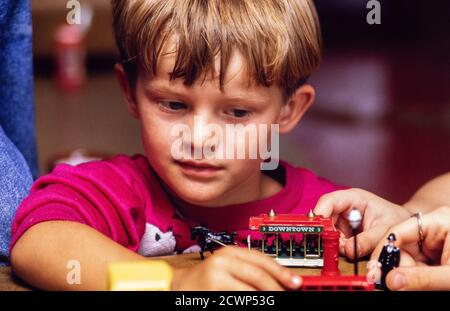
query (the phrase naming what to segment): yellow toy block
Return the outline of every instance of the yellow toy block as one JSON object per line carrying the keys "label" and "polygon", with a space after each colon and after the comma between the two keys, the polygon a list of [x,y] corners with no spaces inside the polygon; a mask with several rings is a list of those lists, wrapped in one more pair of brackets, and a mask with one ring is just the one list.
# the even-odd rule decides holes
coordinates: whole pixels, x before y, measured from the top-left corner
{"label": "yellow toy block", "polygon": [[170,290],[173,274],[171,266],[164,261],[158,260],[144,260],[146,261],[124,262],[117,262],[109,264],[108,269],[108,285],[109,290],[114,291],[166,291]]}

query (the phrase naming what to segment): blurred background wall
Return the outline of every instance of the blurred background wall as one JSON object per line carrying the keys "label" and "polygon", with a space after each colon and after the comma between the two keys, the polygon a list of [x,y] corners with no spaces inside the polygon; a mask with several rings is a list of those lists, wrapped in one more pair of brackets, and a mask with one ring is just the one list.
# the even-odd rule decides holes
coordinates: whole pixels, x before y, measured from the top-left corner
{"label": "blurred background wall", "polygon": [[[367,189],[401,204],[423,183],[432,177],[450,170],[450,18],[450,2],[442,0],[431,1],[381,0],[381,25],[369,25],[366,20],[367,10],[365,0],[315,0],[321,21],[324,40],[323,63],[311,80],[318,93],[316,102],[295,130],[281,140],[281,156],[295,164],[308,167],[325,177],[341,184]],[[47,172],[54,160],[78,148],[85,148],[94,156],[121,153],[132,154],[141,152],[138,123],[128,115],[114,76],[113,66],[117,57],[112,34],[109,0],[90,0],[94,15],[86,40],[86,81],[77,91],[63,91],[55,82],[55,34],[59,26],[65,23],[67,11],[65,0],[31,0],[33,12],[37,133],[41,173]]]}

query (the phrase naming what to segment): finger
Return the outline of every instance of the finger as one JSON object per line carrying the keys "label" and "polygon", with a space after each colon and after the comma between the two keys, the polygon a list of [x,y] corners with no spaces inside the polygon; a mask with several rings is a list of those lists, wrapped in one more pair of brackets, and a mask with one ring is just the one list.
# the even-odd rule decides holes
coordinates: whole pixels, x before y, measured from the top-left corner
{"label": "finger", "polygon": [[[426,261],[427,259],[425,255],[436,256],[433,252],[437,245],[442,245],[438,248],[442,248],[444,244],[448,234],[448,222],[446,216],[449,210],[448,208],[440,208],[430,213],[421,216],[423,236],[423,255],[420,251],[417,243],[420,239],[419,233],[418,220],[414,217],[407,220],[391,228],[389,231],[396,235],[396,246],[402,249],[407,249],[409,253],[415,257],[416,261]],[[372,259],[377,258],[385,242],[382,239],[376,247],[372,255]]]}
{"label": "finger", "polygon": [[253,287],[257,290],[266,291],[281,291],[285,289],[266,271],[257,266],[252,265],[234,258],[229,261],[229,271],[234,278],[247,285]]}
{"label": "finger", "polygon": [[222,290],[228,291],[226,290],[235,291],[255,291],[259,290],[257,288],[243,282],[234,278],[235,277],[230,277],[225,280],[222,284],[223,288],[219,289]]}
{"label": "finger", "polygon": [[292,289],[298,289],[301,285],[301,278],[284,267],[279,264],[271,258],[256,251],[252,250],[250,251],[246,249],[237,249],[231,254],[241,261],[258,267],[264,270],[268,273],[283,286]]}
{"label": "finger", "polygon": [[392,290],[450,290],[450,266],[421,266],[419,267],[404,267],[395,269],[388,273],[386,280],[388,288]]}
{"label": "finger", "polygon": [[407,253],[412,257],[413,257],[416,262],[416,263],[421,262],[427,262],[428,260],[426,256],[420,251],[417,241],[409,244],[407,244],[402,246],[401,251],[402,255],[403,253]]}
{"label": "finger", "polygon": [[367,270],[366,277],[367,281],[372,284],[374,284],[380,281],[381,277],[381,270],[378,268],[373,268],[375,269],[371,269]]}
{"label": "finger", "polygon": [[[421,215],[423,236],[423,245],[424,251],[432,252],[429,254],[432,256],[433,250],[437,248],[442,249],[449,233],[450,207],[442,207],[430,213]],[[397,238],[396,244],[401,247],[401,246],[415,243],[419,241],[419,228],[417,219],[414,217],[394,227],[391,232],[395,233]]]}
{"label": "finger", "polygon": [[339,251],[340,255],[345,256],[345,245],[347,241],[347,237],[346,239],[344,235],[341,231],[341,234],[339,240]]}
{"label": "finger", "polygon": [[229,285],[231,291],[257,291],[257,289],[241,282],[235,281],[236,282],[231,282]]}
{"label": "finger", "polygon": [[[382,226],[376,226],[368,230],[360,233],[356,235],[357,243],[358,258],[365,256],[372,252],[377,245],[378,241],[384,237],[386,231],[386,227]],[[353,260],[355,254],[354,245],[354,241],[355,237],[351,237],[346,241],[344,249],[345,251],[345,256]]]}
{"label": "finger", "polygon": [[400,261],[399,266],[402,267],[409,267],[421,265],[425,265],[424,264],[414,258],[407,252],[402,252],[400,257]]}
{"label": "finger", "polygon": [[[419,242],[419,234],[417,220],[416,218],[411,218],[393,227],[389,230],[389,234],[393,232],[396,236],[396,246],[400,248],[406,244],[415,243]],[[375,248],[372,254],[371,259],[377,259],[383,247],[386,243],[388,235],[387,233],[384,238],[382,238]],[[424,233],[425,235],[425,226],[426,214],[422,218]]]}
{"label": "finger", "polygon": [[441,265],[450,265],[450,235],[447,235],[447,236],[444,242],[444,246],[442,251],[441,260]]}
{"label": "finger", "polygon": [[352,228],[351,228],[349,223],[347,217],[346,217],[342,215],[337,220],[337,221],[334,222],[336,227],[346,238],[348,238],[352,236]]}
{"label": "finger", "polygon": [[365,209],[367,206],[367,200],[363,197],[368,195],[369,197],[370,193],[360,189],[350,189],[346,190],[341,190],[329,193],[322,196],[317,203],[314,209],[314,213],[325,217],[329,217],[334,214],[340,214],[349,209],[356,208],[363,214]]}

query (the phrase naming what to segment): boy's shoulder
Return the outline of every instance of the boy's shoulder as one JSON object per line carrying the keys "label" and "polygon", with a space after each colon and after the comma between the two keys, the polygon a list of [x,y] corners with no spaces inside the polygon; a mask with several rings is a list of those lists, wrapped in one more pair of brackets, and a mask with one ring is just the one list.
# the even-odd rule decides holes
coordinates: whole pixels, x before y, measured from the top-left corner
{"label": "boy's shoulder", "polygon": [[74,173],[79,172],[84,174],[89,173],[97,173],[104,170],[128,171],[141,170],[149,170],[150,167],[145,156],[138,154],[131,156],[120,154],[112,157],[99,160],[95,160],[82,163],[77,165],[73,165],[62,163],[56,166],[52,172],[58,174],[69,172]]}
{"label": "boy's shoulder", "polygon": [[134,187],[138,181],[145,182],[153,176],[151,168],[145,156],[139,154],[131,156],[121,154],[110,158],[85,162],[77,165],[73,165],[62,163],[57,165],[50,173],[39,178],[33,185],[33,189],[45,187],[49,184],[58,183],[63,183],[69,186],[76,184],[88,183],[92,184],[124,186],[130,187]]}
{"label": "boy's shoulder", "polygon": [[148,162],[146,157],[141,154],[136,154],[131,156],[120,154],[115,156],[108,159],[102,160],[106,165],[126,170],[134,170],[142,172],[146,172],[151,171],[151,167]]}

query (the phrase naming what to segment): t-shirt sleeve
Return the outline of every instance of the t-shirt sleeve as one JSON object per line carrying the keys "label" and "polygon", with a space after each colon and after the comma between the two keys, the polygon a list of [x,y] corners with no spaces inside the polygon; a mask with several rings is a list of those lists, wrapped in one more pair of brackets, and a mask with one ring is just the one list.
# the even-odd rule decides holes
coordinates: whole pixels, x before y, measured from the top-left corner
{"label": "t-shirt sleeve", "polygon": [[132,164],[124,162],[120,164],[104,161],[95,161],[75,166],[63,164],[56,167],[53,172],[38,179],[33,185],[29,195],[22,203],[16,213],[12,227],[12,237],[10,247],[10,251],[24,232],[34,225],[46,221],[71,221],[81,223],[89,226],[129,249],[134,251],[138,249],[140,240],[145,230],[145,205],[128,172],[134,169]]}

